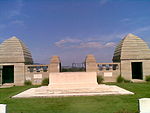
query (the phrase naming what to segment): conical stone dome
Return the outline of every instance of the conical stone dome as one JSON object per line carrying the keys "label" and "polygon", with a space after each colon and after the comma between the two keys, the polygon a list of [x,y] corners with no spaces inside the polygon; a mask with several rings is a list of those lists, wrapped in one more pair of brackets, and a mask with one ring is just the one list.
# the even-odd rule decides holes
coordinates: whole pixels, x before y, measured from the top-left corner
{"label": "conical stone dome", "polygon": [[116,47],[113,58],[113,62],[120,62],[122,60],[150,60],[150,50],[146,42],[144,41],[140,38],[132,34],[128,34],[128,35],[124,37]]}
{"label": "conical stone dome", "polygon": [[0,45],[0,63],[21,63],[32,64],[33,62],[32,57],[30,52],[23,42],[17,38],[15,37],[11,37],[10,39],[6,40],[2,43]]}

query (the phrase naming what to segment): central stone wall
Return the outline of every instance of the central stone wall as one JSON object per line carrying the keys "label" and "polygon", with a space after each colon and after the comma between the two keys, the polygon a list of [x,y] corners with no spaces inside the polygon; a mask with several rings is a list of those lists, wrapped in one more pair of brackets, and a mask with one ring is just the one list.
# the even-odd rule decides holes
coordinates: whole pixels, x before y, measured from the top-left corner
{"label": "central stone wall", "polygon": [[49,77],[49,81],[50,81],[49,87],[53,89],[74,89],[79,88],[77,89],[82,88],[90,88],[97,87],[98,83],[97,85],[97,76],[96,72],[65,72],[63,73],[50,73]]}

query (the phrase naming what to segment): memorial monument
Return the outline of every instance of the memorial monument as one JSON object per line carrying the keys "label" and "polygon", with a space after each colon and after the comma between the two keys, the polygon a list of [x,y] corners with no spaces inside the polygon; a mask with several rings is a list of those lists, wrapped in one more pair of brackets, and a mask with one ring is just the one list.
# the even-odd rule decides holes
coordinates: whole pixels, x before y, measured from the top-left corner
{"label": "memorial monument", "polygon": [[104,78],[104,82],[116,82],[117,77],[120,75],[126,79],[127,80],[145,80],[146,75],[150,75],[150,50],[146,42],[144,41],[140,38],[132,34],[129,34],[124,37],[116,47],[113,58],[113,63],[98,63],[95,58],[94,55],[90,54],[86,56],[85,61],[85,72],[71,72],[65,73],[61,72],[61,61],[59,57],[60,56],[53,56],[48,64],[44,65],[33,65],[33,60],[30,52],[23,42],[19,39],[15,37],[12,37],[9,39],[0,44],[0,85],[10,84],[10,83],[14,85],[24,85],[25,80],[26,81],[30,81],[33,83],[31,84],[39,85],[41,84],[43,79],[48,78],[50,79],[50,83],[49,87],[61,88],[65,88],[67,84],[68,84],[73,87],[86,87],[86,86],[90,87],[94,87],[97,85],[96,80],[97,76],[102,76],[100,77]]}
{"label": "memorial monument", "polygon": [[96,69],[98,68],[94,59],[95,59],[93,55],[87,55],[86,60],[87,61],[84,61],[89,63],[85,66],[88,66],[88,70],[91,70],[88,72],[58,72],[58,71],[60,68],[60,60],[58,56],[53,56],[50,61],[52,63],[51,68],[52,68],[49,74],[49,85],[47,86],[43,86],[36,88],[32,88],[25,91],[21,93],[14,96],[12,97],[15,98],[22,98],[41,97],[51,97],[77,96],[85,96],[104,95],[122,95],[135,94],[131,92],[114,85],[110,85],[100,84],[97,83],[97,74]]}

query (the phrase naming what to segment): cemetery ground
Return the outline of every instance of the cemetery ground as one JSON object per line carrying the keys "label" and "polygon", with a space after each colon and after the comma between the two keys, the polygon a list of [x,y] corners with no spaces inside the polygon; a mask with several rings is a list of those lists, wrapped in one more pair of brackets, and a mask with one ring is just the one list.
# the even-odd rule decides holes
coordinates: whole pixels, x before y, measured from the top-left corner
{"label": "cemetery ground", "polygon": [[3,104],[7,104],[7,107],[8,113],[138,113],[138,99],[141,98],[150,98],[150,83],[108,83],[111,84],[116,85],[126,89],[135,93],[134,95],[117,95],[97,96],[85,96],[67,97],[47,98],[17,98],[15,99],[10,97],[17,94],[29,88],[34,87],[39,87],[37,86],[17,86],[9,88],[1,88],[0,91],[0,103]]}

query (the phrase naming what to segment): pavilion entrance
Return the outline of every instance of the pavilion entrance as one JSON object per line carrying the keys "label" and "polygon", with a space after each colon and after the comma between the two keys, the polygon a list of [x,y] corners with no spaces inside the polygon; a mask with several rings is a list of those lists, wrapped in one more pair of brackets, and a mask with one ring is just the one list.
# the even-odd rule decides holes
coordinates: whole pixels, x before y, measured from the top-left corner
{"label": "pavilion entrance", "polygon": [[14,83],[14,66],[12,65],[6,65],[8,66],[3,66],[2,73],[2,84],[7,83]]}
{"label": "pavilion entrance", "polygon": [[142,62],[132,62],[131,66],[132,64],[132,79],[143,79],[143,71]]}

